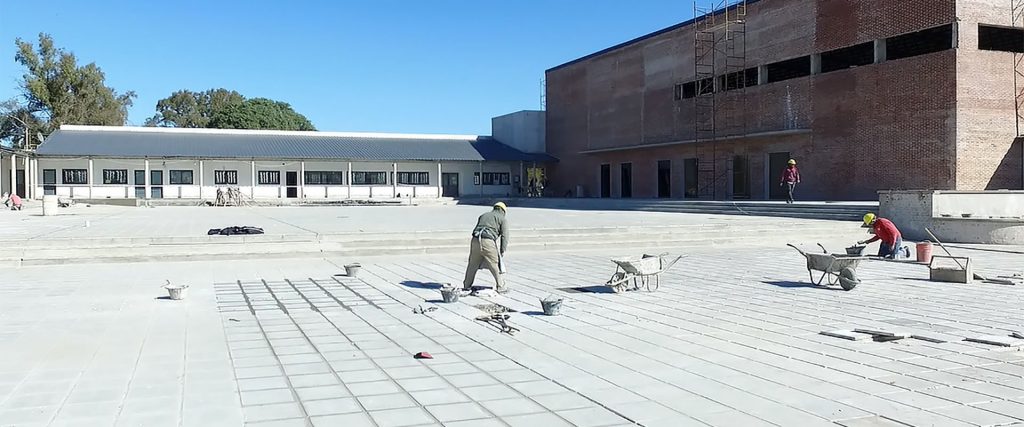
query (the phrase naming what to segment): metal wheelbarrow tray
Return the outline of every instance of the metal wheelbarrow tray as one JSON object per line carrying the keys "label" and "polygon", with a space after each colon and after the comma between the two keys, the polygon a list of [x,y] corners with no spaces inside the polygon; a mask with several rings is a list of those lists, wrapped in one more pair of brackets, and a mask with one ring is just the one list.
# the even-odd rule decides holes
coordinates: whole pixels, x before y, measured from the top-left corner
{"label": "metal wheelbarrow tray", "polygon": [[625,291],[629,288],[630,282],[632,282],[632,290],[639,290],[642,285],[648,292],[657,290],[660,286],[660,274],[668,270],[684,256],[679,256],[666,263],[667,252],[659,255],[644,255],[638,258],[632,257],[615,258],[610,260],[617,265],[612,277],[604,284],[617,293]]}
{"label": "metal wheelbarrow tray", "polygon": [[[827,280],[828,285],[839,285],[846,291],[852,290],[859,282],[856,276],[856,270],[860,263],[868,257],[858,255],[846,255],[830,253],[819,244],[825,252],[821,253],[809,253],[792,244],[788,244],[806,257],[806,263],[811,283],[820,286]],[[820,276],[815,279],[815,272],[821,272]]]}

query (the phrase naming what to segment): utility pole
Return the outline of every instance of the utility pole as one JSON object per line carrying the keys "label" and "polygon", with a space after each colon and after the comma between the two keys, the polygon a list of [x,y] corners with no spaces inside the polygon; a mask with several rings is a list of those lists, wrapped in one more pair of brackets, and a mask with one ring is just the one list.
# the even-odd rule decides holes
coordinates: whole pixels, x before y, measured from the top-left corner
{"label": "utility pole", "polygon": [[30,133],[29,125],[20,119],[13,115],[8,114],[3,116],[13,119],[23,125],[24,132],[24,136],[23,145],[22,149],[27,149],[29,141],[29,131]]}

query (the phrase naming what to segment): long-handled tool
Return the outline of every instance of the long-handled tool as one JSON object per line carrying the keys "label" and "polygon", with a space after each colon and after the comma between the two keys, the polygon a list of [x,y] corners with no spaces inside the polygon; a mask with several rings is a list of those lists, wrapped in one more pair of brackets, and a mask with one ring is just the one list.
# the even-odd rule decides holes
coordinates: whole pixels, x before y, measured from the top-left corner
{"label": "long-handled tool", "polygon": [[[942,243],[926,226],[925,230],[929,235],[936,243],[939,247],[943,249],[947,255],[955,261],[960,268],[966,270],[966,267],[957,260],[952,254]],[[983,277],[982,280],[986,280]]]}

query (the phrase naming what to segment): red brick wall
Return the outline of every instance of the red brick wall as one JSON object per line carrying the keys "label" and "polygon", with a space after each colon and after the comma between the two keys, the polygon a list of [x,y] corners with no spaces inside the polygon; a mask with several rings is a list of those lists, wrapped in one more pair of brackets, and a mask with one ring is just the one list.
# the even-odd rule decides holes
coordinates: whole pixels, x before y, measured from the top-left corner
{"label": "red brick wall", "polygon": [[817,31],[815,45],[818,53],[866,42],[935,27],[953,22],[956,16],[956,0],[818,0],[817,5]]}
{"label": "red brick wall", "polygon": [[957,123],[957,150],[956,187],[961,190],[1018,189],[1022,187],[1022,160],[1021,143],[1014,140],[1017,134],[1013,74],[1014,54],[1004,52],[982,51],[978,49],[978,24],[1010,25],[1010,0],[960,0],[957,13],[961,21],[959,27],[959,46],[956,65],[958,78],[957,91],[958,110]]}

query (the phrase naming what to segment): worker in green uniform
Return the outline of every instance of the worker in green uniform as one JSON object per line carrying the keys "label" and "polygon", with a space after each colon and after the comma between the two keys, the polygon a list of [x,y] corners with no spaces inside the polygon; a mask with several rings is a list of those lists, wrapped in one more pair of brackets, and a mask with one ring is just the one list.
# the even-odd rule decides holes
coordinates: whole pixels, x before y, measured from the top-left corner
{"label": "worker in green uniform", "polygon": [[477,271],[481,269],[486,269],[490,271],[496,283],[496,292],[506,294],[509,290],[504,282],[503,275],[502,257],[507,248],[509,239],[509,232],[506,217],[507,206],[501,202],[494,204],[492,210],[480,216],[472,234],[469,262],[464,281],[464,290],[471,292]]}

